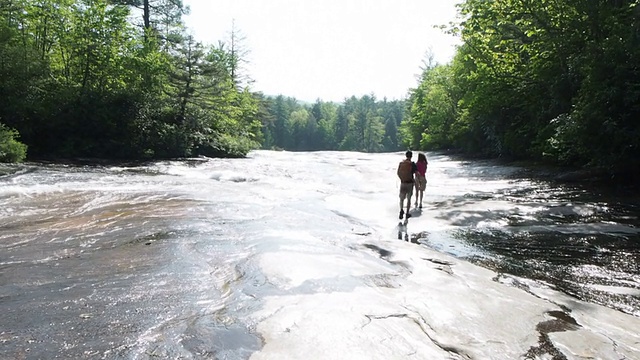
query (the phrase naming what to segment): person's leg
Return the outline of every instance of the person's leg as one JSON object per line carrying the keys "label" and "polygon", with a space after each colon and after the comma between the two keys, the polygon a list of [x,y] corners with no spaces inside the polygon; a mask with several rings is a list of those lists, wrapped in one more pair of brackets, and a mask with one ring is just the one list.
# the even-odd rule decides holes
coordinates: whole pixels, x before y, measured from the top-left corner
{"label": "person's leg", "polygon": [[408,184],[407,189],[407,196],[406,213],[406,218],[407,220],[410,216],[409,212],[411,204],[411,200],[413,193],[412,195],[413,189],[413,184]]}
{"label": "person's leg", "polygon": [[404,203],[404,200],[406,196],[406,192],[405,192],[402,184],[400,185],[399,198],[399,205],[400,209],[399,218],[402,219],[404,215],[403,207]]}
{"label": "person's leg", "polygon": [[420,183],[421,182],[417,181],[415,183],[415,191],[416,197],[414,207],[417,207],[418,205],[418,196]]}
{"label": "person's leg", "polygon": [[422,208],[423,197],[424,191],[426,188],[426,177],[422,176],[421,175],[420,181],[420,185],[419,192],[416,197],[416,202],[418,202],[418,196],[419,198],[419,207]]}

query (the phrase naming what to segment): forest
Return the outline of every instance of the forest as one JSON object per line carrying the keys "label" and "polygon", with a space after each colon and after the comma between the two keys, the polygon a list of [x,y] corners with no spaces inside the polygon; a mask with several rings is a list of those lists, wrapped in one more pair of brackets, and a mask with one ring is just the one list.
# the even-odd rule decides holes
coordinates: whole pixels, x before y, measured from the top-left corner
{"label": "forest", "polygon": [[261,143],[261,123],[258,117],[259,99],[245,86],[241,72],[242,54],[233,36],[215,45],[203,45],[187,33],[181,17],[189,11],[179,0],[4,0],[0,4],[0,97],[3,103],[0,111],[0,159],[15,161],[28,157],[35,159],[61,159],[70,158],[149,159],[182,157],[200,154],[210,156],[242,156]]}
{"label": "forest", "polygon": [[539,161],[555,164],[604,169],[613,174],[640,171],[640,0],[502,0],[498,1],[464,0],[458,4],[458,20],[441,26],[442,30],[460,38],[461,44],[450,63],[440,64],[427,57],[415,85],[402,100],[376,99],[375,94],[347,98],[341,103],[326,102],[304,103],[292,97],[268,95],[253,91],[243,66],[245,50],[236,29],[231,29],[231,37],[214,45],[202,44],[189,35],[181,18],[189,11],[180,0],[6,0],[0,4],[0,161],[51,158],[157,159],[196,156],[245,156],[251,149],[388,151],[407,150],[454,150],[468,155]]}
{"label": "forest", "polygon": [[373,95],[366,95],[359,98],[353,96],[338,104],[319,100],[312,104],[303,104],[294,98],[281,96],[264,98],[265,111],[261,117],[263,125],[263,149],[282,149],[298,151],[334,150],[373,152],[395,151],[404,148],[398,135],[398,129],[404,118],[406,103],[401,100],[388,101],[386,98],[379,102]]}
{"label": "forest", "polygon": [[438,149],[458,149],[466,154],[538,161],[555,164],[604,170],[612,175],[638,174],[640,168],[640,1],[616,0],[512,0],[500,1],[466,0],[459,5],[460,22],[445,29],[461,37],[462,42],[452,62],[445,64],[429,63],[424,67],[419,85],[410,91],[408,113],[400,129],[403,141],[411,148]]}

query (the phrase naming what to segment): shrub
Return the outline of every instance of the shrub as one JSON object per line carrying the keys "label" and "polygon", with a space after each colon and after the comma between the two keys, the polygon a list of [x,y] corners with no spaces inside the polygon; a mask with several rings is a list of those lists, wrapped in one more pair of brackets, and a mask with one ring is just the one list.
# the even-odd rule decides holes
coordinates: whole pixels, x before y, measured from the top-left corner
{"label": "shrub", "polygon": [[18,132],[5,126],[5,125],[0,123],[0,162],[19,162],[23,161],[26,157],[27,147],[26,145],[16,140],[19,136]]}

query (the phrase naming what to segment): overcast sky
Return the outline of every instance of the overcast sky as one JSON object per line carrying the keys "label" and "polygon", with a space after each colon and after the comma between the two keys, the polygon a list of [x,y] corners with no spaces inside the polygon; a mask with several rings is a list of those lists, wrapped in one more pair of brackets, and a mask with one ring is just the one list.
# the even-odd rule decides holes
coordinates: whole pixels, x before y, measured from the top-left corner
{"label": "overcast sky", "polygon": [[373,94],[378,98],[399,99],[406,97],[408,89],[417,85],[416,78],[427,51],[431,51],[439,64],[449,62],[459,40],[433,27],[455,21],[457,1],[438,0],[185,0],[192,13],[186,17],[187,26],[197,39],[207,44],[215,44],[228,38],[233,22],[245,37],[244,45],[249,50],[247,70],[253,81],[252,89],[270,95],[284,95],[311,102],[320,99],[326,101],[342,101],[345,97]]}

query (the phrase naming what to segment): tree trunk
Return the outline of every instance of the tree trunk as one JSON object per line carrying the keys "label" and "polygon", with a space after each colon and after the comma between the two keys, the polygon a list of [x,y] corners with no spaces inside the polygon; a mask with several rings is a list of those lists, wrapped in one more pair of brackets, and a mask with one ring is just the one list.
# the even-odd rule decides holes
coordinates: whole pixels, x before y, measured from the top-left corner
{"label": "tree trunk", "polygon": [[150,21],[150,9],[149,0],[144,0],[143,5],[143,18],[145,35],[145,40],[148,40],[148,32],[151,28]]}

